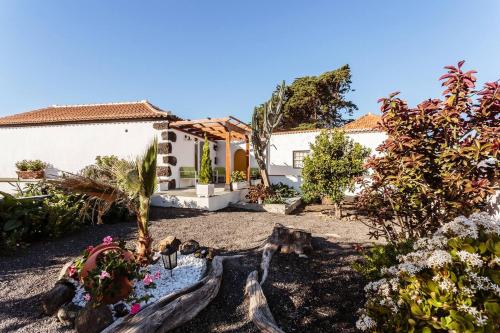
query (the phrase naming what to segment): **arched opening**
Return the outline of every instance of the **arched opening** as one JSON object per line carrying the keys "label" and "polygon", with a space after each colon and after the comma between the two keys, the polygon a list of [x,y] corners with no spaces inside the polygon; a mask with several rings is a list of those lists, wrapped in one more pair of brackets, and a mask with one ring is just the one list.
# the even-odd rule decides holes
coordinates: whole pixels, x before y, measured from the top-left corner
{"label": "arched opening", "polygon": [[245,173],[246,175],[247,169],[246,155],[245,150],[241,149],[237,149],[239,150],[235,151],[234,158],[233,170],[236,171],[241,171]]}

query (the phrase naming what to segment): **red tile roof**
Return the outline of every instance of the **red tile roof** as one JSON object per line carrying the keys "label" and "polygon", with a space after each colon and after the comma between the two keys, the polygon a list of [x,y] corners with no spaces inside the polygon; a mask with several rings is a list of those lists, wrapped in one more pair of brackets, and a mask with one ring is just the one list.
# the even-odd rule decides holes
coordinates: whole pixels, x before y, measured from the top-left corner
{"label": "red tile roof", "polygon": [[174,119],[178,120],[178,117],[173,116],[171,112],[162,110],[145,100],[144,101],[101,104],[71,105],[56,105],[28,112],[13,115],[0,118],[0,126],[18,126],[50,124],[89,122],[111,121],[117,120]]}
{"label": "red tile roof", "polygon": [[358,132],[371,131],[378,131],[377,128],[378,124],[381,119],[381,116],[370,113],[368,113],[357,119],[347,124],[342,127],[346,132],[355,132],[360,131]]}
{"label": "red tile roof", "polygon": [[[379,131],[377,128],[378,123],[381,119],[381,116],[368,113],[353,121],[345,125],[341,128],[346,132],[368,132]],[[284,134],[292,134],[314,132],[318,132],[322,130],[322,127],[317,129],[294,130],[280,131],[274,132],[273,135],[275,134],[279,135]]]}

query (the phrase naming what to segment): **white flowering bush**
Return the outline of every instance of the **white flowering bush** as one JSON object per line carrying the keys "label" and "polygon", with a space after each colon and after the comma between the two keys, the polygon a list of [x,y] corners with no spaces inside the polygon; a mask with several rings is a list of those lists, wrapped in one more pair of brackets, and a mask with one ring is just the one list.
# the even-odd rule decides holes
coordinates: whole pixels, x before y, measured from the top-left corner
{"label": "white flowering bush", "polygon": [[365,288],[367,299],[356,325],[361,331],[375,332],[431,332],[435,331],[452,332],[500,332],[500,223],[484,213],[476,213],[467,218],[462,216],[442,226],[432,237],[420,239],[414,243],[414,251],[398,257],[398,265],[382,269],[382,279],[370,282]]}

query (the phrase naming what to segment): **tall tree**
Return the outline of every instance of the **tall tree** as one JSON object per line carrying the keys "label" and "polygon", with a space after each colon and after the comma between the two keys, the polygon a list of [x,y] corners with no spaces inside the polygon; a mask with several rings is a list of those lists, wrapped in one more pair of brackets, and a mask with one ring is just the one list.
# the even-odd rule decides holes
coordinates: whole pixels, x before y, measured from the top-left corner
{"label": "tall tree", "polygon": [[[348,121],[354,110],[357,110],[357,106],[345,97],[351,90],[351,71],[349,65],[345,65],[337,69],[326,72],[318,76],[306,76],[295,79],[291,85],[285,87],[285,93],[286,101],[283,106],[283,116],[281,121],[277,128],[281,129],[304,128],[327,128],[340,127]],[[262,115],[264,108],[264,103],[255,109]]]}
{"label": "tall tree", "polygon": [[255,108],[252,119],[252,144],[254,148],[254,155],[259,167],[264,186],[269,188],[270,184],[267,168],[267,151],[272,133],[276,126],[280,123],[283,112],[283,105],[286,101],[285,92],[285,82],[283,81],[272,95],[269,101],[263,104],[262,110]]}

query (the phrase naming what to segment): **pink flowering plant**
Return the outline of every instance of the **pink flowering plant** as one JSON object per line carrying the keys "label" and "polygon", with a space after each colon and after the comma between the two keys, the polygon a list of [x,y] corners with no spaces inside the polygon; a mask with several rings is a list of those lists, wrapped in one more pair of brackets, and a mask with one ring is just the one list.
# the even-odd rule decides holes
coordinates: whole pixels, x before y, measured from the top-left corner
{"label": "pink flowering plant", "polygon": [[[109,296],[113,297],[119,294],[120,290],[123,286],[123,278],[127,279],[132,283],[139,281],[143,282],[145,288],[156,288],[154,281],[157,277],[149,274],[134,258],[126,258],[123,254],[126,250],[124,241],[117,242],[112,237],[108,236],[103,239],[102,245],[106,245],[117,244],[122,251],[115,249],[103,252],[97,257],[95,268],[89,271],[82,281],[86,292],[84,298],[87,302],[91,302],[96,306],[102,303],[105,297]],[[81,272],[94,247],[89,245],[83,252],[80,258],[72,265],[68,269],[68,276],[76,280],[81,280]],[[131,304],[138,303],[149,300],[150,296],[146,295],[140,298],[136,297],[133,287],[131,292],[128,296],[125,301]]]}
{"label": "pink flowering plant", "polygon": [[404,255],[399,255],[395,265],[381,270],[381,278],[370,282],[365,288],[367,299],[356,325],[361,331],[378,332],[500,332],[500,222],[485,213],[475,213],[468,218],[461,216],[439,228],[431,237],[421,238],[414,243],[412,251]]}
{"label": "pink flowering plant", "polygon": [[120,279],[122,278],[126,278],[131,281],[135,279],[139,279],[143,278],[142,274],[139,270],[140,265],[134,260],[126,260],[123,256],[121,252],[112,250],[103,253],[97,258],[95,269],[91,270],[83,280],[85,289],[90,295],[92,299],[95,303],[101,303],[106,295],[111,296],[117,295],[122,287]]}

